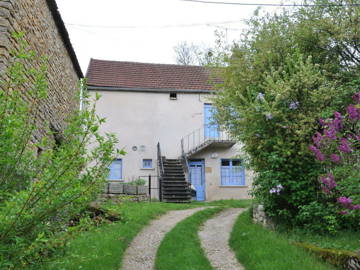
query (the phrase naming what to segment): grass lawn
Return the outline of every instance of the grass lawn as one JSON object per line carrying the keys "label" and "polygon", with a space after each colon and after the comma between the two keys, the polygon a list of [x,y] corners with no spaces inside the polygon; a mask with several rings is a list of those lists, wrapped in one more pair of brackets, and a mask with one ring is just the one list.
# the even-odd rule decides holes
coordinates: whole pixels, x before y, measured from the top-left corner
{"label": "grass lawn", "polygon": [[157,203],[137,203],[127,202],[120,205],[108,205],[106,206],[119,213],[125,220],[121,222],[117,222],[110,224],[103,225],[90,231],[82,233],[80,236],[70,242],[66,249],[66,255],[44,265],[42,269],[51,270],[70,270],[74,269],[99,270],[118,270],[125,250],[132,240],[143,227],[149,223],[149,221],[170,210],[186,209],[191,205],[183,204]]}
{"label": "grass lawn", "polygon": [[313,256],[300,248],[291,245],[286,237],[275,232],[265,229],[261,226],[251,222],[249,211],[245,211],[237,220],[230,238],[230,246],[235,252],[237,259],[244,265],[247,270],[303,270],[307,269],[316,270],[325,270],[334,269],[333,267],[321,262]]}
{"label": "grass lawn", "polygon": [[166,234],[158,250],[155,265],[156,270],[211,270],[215,269],[211,266],[202,249],[198,235],[198,231],[201,225],[208,219],[223,209],[220,206],[215,208],[212,208],[201,211],[189,217],[176,225],[173,230]]}
{"label": "grass lawn", "polygon": [[316,246],[324,248],[333,249],[347,250],[355,252],[360,250],[360,231],[356,232],[340,232],[335,235],[322,235],[300,231],[293,231],[285,234],[287,238],[288,238],[292,241],[297,242],[303,242],[312,244]]}
{"label": "grass lawn", "polygon": [[193,202],[189,204],[177,204],[154,202],[150,203],[146,202],[137,203],[133,202],[127,202],[120,204],[107,203],[105,207],[119,213],[123,219],[123,221],[102,225],[87,232],[82,233],[75,239],[71,241],[65,249],[65,255],[59,257],[41,267],[37,266],[32,269],[53,270],[70,270],[74,269],[99,270],[118,270],[120,266],[124,252],[131,241],[141,230],[145,226],[153,219],[165,213],[170,210],[177,210],[205,206],[238,207],[246,207],[252,204],[250,200],[241,201],[235,200],[224,200],[209,203],[199,202]]}

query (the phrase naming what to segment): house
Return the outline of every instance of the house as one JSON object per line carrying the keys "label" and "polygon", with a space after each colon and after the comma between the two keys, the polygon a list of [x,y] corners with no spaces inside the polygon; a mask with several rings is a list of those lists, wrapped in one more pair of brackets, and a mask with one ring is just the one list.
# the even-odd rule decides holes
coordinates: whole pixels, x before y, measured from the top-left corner
{"label": "house", "polygon": [[110,61],[91,59],[87,73],[88,81],[88,90],[92,93],[98,93],[102,96],[97,105],[97,114],[108,119],[102,128],[103,132],[115,133],[119,141],[118,148],[124,148],[127,154],[115,160],[110,169],[109,181],[121,181],[128,182],[151,175],[161,177],[160,193],[163,200],[170,201],[180,201],[189,199],[189,194],[184,182],[187,178],[195,188],[197,200],[244,199],[249,197],[248,193],[252,183],[252,172],[245,168],[241,158],[240,147],[226,132],[220,130],[213,120],[214,111],[211,102],[211,96],[215,93],[214,85],[211,81],[211,72],[208,68],[197,66],[189,66]]}
{"label": "house", "polygon": [[[57,7],[55,0],[0,0],[0,76],[3,80],[7,80],[5,70],[10,64],[11,60],[10,51],[20,48],[17,40],[12,37],[12,33],[25,33],[24,38],[29,45],[29,49],[33,51],[39,56],[46,56],[47,60],[49,89],[47,99],[42,101],[37,107],[38,111],[36,111],[38,131],[34,136],[33,140],[38,141],[46,134],[46,130],[50,127],[53,132],[61,137],[61,133],[65,126],[65,120],[69,114],[78,108],[78,103],[75,98],[77,93],[79,80],[83,75],[73,48],[70,41],[69,36]],[[31,103],[31,98],[27,93],[27,89],[23,89],[24,93],[23,97]],[[35,68],[39,68],[41,63],[38,61],[29,63]],[[32,83],[32,78],[29,74],[28,82]]]}

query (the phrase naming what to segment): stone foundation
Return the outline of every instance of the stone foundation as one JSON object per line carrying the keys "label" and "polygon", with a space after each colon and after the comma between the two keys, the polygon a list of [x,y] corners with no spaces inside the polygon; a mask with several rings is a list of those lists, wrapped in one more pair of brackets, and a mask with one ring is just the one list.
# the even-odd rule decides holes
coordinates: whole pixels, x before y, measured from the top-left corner
{"label": "stone foundation", "polygon": [[272,228],[274,227],[274,225],[270,218],[266,216],[264,209],[264,206],[260,204],[261,205],[255,205],[253,208],[252,216],[253,222],[265,226],[263,227]]}

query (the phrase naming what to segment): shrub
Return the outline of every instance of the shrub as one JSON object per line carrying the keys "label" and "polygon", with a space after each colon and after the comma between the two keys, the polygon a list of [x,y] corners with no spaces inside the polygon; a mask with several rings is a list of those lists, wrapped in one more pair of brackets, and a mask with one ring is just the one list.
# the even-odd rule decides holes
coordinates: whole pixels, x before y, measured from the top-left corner
{"label": "shrub", "polygon": [[322,191],[322,202],[330,205],[335,211],[338,220],[343,219],[338,215],[342,215],[346,221],[344,225],[358,229],[360,225],[360,185],[359,181],[360,175],[360,116],[360,92],[353,94],[353,103],[347,106],[346,113],[335,112],[334,117],[324,120],[320,118],[320,130],[312,138],[314,143],[309,147],[327,174],[322,174],[319,179],[319,183]]}
{"label": "shrub", "polygon": [[[34,134],[37,128],[37,105],[47,98],[46,58],[43,58],[41,69],[29,68],[33,62],[37,60],[34,53],[26,49],[27,45],[19,34],[15,35],[21,45],[20,50],[14,55],[13,62],[8,72],[9,80],[2,82],[0,89],[0,222],[0,268],[18,269],[23,268],[49,254],[57,247],[63,243],[72,232],[66,225],[71,217],[75,216],[93,200],[102,187],[105,177],[108,172],[108,167],[117,151],[113,148],[116,140],[113,135],[107,134],[103,136],[99,132],[99,125],[105,121],[95,115],[95,105],[91,105],[87,93],[84,94],[84,101],[89,109],[80,111],[76,110],[69,118],[60,140],[55,132],[48,127],[46,136],[39,142],[34,141]],[[26,102],[23,97],[26,93],[30,98],[31,102]]]}
{"label": "shrub", "polygon": [[358,55],[348,55],[347,51],[354,51],[353,45],[350,41],[354,37],[348,29],[357,29],[360,25],[358,19],[359,7],[349,7],[342,1],[345,6],[339,8],[330,6],[341,1],[309,1],[320,6],[308,8],[303,7],[289,11],[285,10],[275,15],[255,16],[249,21],[249,26],[239,43],[235,45],[230,56],[226,59],[227,65],[223,72],[224,81],[219,92],[214,99],[217,111],[217,119],[243,146],[243,150],[248,154],[250,166],[256,172],[254,182],[253,194],[265,207],[266,213],[274,219],[291,226],[306,226],[310,223],[317,224],[319,215],[326,222],[328,230],[332,231],[342,226],[343,222],[333,218],[336,214],[335,209],[318,209],[328,206],[321,203],[321,189],[318,183],[318,177],[323,171],[322,166],[314,161],[308,146],[312,136],[318,129],[318,118],[329,118],[334,111],[340,110],[349,100],[353,92],[359,89],[358,71],[359,67]]}

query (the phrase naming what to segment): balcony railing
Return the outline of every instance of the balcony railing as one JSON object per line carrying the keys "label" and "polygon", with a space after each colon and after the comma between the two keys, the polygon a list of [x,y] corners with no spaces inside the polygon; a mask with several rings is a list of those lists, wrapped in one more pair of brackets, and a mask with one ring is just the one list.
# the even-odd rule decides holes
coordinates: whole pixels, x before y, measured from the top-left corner
{"label": "balcony railing", "polygon": [[205,126],[194,131],[181,139],[182,155],[185,156],[197,149],[215,142],[231,143],[233,146],[234,141],[227,132],[221,130],[216,127],[209,126]]}

